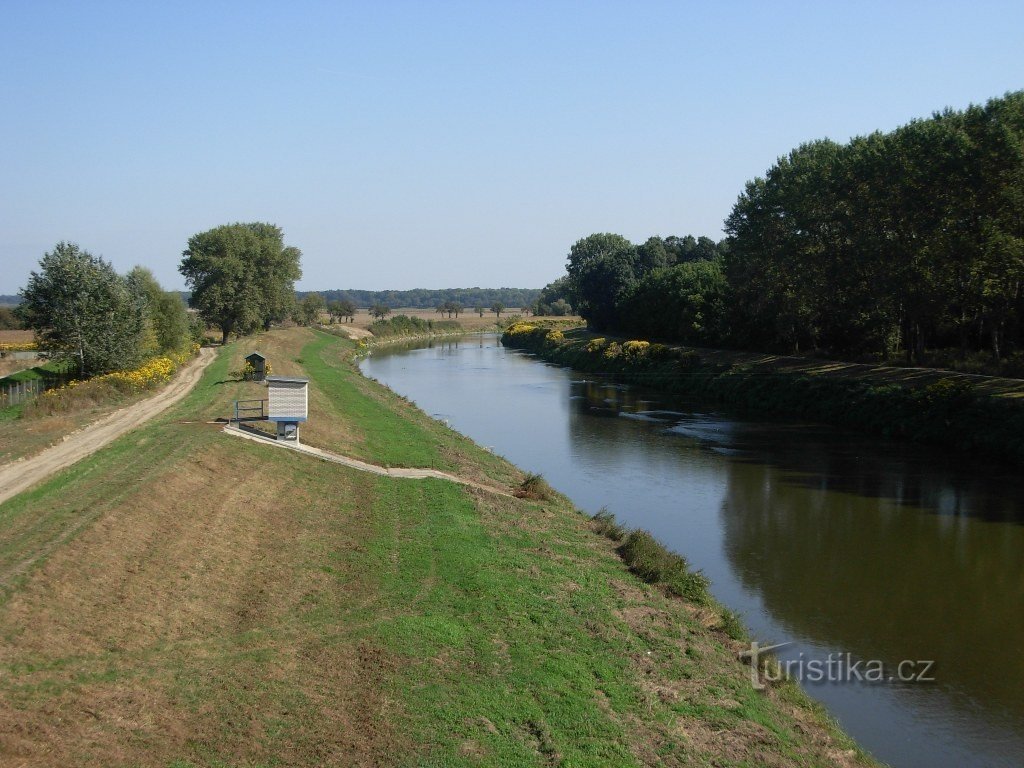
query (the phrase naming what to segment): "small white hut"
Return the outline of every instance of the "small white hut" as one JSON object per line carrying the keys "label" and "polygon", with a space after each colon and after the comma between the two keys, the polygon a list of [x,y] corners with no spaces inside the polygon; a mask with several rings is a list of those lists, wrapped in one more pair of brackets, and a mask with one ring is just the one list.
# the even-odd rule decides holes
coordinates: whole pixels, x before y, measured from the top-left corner
{"label": "small white hut", "polygon": [[308,412],[308,379],[268,376],[266,380],[268,391],[267,419],[276,422],[278,440],[299,442],[299,424],[307,420]]}

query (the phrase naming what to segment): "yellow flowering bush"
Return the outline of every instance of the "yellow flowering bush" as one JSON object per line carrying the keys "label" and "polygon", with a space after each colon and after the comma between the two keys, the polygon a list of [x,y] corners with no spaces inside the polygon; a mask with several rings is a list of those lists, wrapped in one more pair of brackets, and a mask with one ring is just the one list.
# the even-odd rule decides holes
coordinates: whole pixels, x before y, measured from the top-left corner
{"label": "yellow flowering bush", "polygon": [[553,343],[559,343],[563,341],[565,337],[563,333],[559,330],[551,330],[546,333],[545,337],[546,341]]}
{"label": "yellow flowering bush", "polygon": [[591,354],[603,352],[604,348],[607,343],[606,339],[602,337],[598,337],[589,341],[586,348],[586,351]]}
{"label": "yellow flowering bush", "polygon": [[650,346],[650,342],[637,340],[632,340],[625,342],[622,346],[622,353],[625,358],[629,360],[640,360],[645,357]]}
{"label": "yellow flowering bush", "polygon": [[535,331],[537,327],[531,324],[523,322],[517,322],[507,328],[504,333],[512,338],[529,334]]}
{"label": "yellow flowering bush", "polygon": [[7,342],[5,343],[0,343],[0,352],[12,352],[33,351],[39,348],[38,342]]}
{"label": "yellow flowering bush", "polygon": [[603,353],[604,358],[610,360],[616,359],[622,354],[622,346],[616,342],[610,342],[605,349]]}

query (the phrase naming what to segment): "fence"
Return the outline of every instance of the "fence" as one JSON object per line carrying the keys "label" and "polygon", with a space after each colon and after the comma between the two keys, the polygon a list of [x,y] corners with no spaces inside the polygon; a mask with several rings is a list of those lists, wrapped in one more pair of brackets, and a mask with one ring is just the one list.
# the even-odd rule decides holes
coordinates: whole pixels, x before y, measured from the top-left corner
{"label": "fence", "polygon": [[21,404],[37,396],[53,386],[42,379],[24,380],[26,381],[4,382],[0,381],[0,408]]}

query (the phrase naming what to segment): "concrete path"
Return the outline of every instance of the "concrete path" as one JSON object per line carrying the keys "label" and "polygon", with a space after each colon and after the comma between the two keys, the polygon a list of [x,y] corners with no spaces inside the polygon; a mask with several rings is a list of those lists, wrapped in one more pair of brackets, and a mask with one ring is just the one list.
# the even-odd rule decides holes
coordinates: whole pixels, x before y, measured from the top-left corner
{"label": "concrete path", "polygon": [[361,471],[382,476],[411,479],[420,479],[433,478],[446,480],[462,485],[476,488],[487,492],[513,498],[512,493],[504,489],[487,485],[438,470],[414,468],[391,468],[373,464],[357,459],[336,454],[308,445],[277,441],[273,437],[242,429],[235,425],[227,424],[223,431],[228,434],[279,448],[306,454],[322,460],[343,465]]}
{"label": "concrete path", "polygon": [[192,390],[207,366],[216,356],[216,349],[202,348],[197,359],[187,366],[165,387],[149,398],[116,411],[65,437],[63,441],[32,456],[0,466],[0,504],[44,480],[53,474],[85,458],[130,430],[149,420],[180,400]]}

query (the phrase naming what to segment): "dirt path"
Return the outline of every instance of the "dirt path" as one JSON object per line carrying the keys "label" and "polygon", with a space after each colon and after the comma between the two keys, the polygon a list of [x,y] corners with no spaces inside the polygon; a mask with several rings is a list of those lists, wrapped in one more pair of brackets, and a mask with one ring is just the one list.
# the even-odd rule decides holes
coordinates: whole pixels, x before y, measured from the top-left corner
{"label": "dirt path", "polygon": [[337,326],[336,326],[346,333],[350,339],[357,340],[363,338],[368,338],[374,336],[371,332],[365,329],[352,325],[342,324]]}
{"label": "dirt path", "polygon": [[0,504],[65,468],[88,456],[133,428],[147,421],[182,399],[196,384],[206,367],[216,357],[216,350],[209,348],[202,348],[198,358],[189,365],[166,387],[147,399],[117,411],[67,436],[64,441],[33,456],[0,467]]}
{"label": "dirt path", "polygon": [[514,497],[509,491],[438,470],[413,468],[391,468],[373,464],[357,459],[340,455],[307,445],[279,442],[274,439],[228,425],[223,430],[228,434],[280,448],[287,449],[313,456],[322,460],[343,465],[360,471],[383,476],[411,479],[422,479],[433,478],[446,480],[488,492],[508,497]]}

